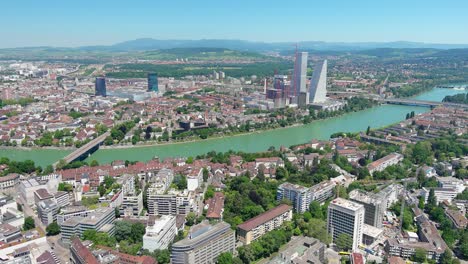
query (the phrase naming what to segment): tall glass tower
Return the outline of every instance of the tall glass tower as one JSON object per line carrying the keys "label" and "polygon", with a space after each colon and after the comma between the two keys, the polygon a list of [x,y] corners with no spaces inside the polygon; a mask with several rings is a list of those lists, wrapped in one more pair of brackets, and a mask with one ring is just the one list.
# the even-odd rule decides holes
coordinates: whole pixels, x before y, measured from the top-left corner
{"label": "tall glass tower", "polygon": [[158,77],[156,73],[148,73],[147,77],[148,81],[148,92],[157,92],[159,91],[158,86]]}
{"label": "tall glass tower", "polygon": [[106,81],[105,77],[96,77],[95,84],[95,95],[97,96],[101,96],[106,97]]}

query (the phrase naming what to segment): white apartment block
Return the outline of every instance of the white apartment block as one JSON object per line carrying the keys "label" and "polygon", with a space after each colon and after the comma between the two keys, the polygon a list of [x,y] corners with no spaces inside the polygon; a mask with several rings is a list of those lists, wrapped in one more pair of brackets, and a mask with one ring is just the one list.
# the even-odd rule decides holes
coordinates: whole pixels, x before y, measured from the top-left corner
{"label": "white apartment block", "polygon": [[434,189],[434,193],[436,198],[437,204],[438,204],[444,201],[447,201],[451,203],[453,199],[457,196],[458,193],[456,189],[444,188],[427,188],[423,187],[421,191],[421,196],[423,196],[425,200],[425,203],[427,203],[429,197],[430,189]]}
{"label": "white apartment block", "polygon": [[277,201],[280,201],[284,199],[289,200],[292,202],[294,210],[299,213],[303,213],[309,209],[309,206],[312,200],[312,195],[310,189],[303,186],[289,183],[286,182],[280,185],[277,190]]}
{"label": "white apartment block", "polygon": [[146,226],[146,232],[143,238],[143,248],[147,249],[151,252],[158,249],[161,250],[167,249],[169,245],[173,240],[177,233],[176,220],[176,216],[165,215],[155,219],[154,224]]}
{"label": "white apartment block", "polygon": [[398,163],[402,161],[404,157],[402,154],[396,153],[392,153],[388,155],[371,163],[367,166],[368,169],[371,174],[374,172],[378,171],[382,171],[389,166],[398,164]]}
{"label": "white apartment block", "polygon": [[335,198],[329,205],[328,209],[327,230],[331,235],[334,242],[341,234],[348,234],[352,239],[352,251],[356,250],[361,243],[363,235],[364,220],[365,212],[364,206],[360,204],[341,198]]}
{"label": "white apartment block", "polygon": [[311,187],[310,189],[311,195],[311,201],[318,201],[319,203],[323,203],[327,200],[333,196],[336,183],[332,181],[325,181]]}

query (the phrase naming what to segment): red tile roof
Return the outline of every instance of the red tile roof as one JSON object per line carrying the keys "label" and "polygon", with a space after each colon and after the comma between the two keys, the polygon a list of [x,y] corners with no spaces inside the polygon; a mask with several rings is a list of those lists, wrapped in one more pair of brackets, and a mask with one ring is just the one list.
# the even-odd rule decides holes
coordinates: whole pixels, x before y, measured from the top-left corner
{"label": "red tile roof", "polygon": [[82,244],[79,238],[76,237],[72,239],[71,247],[87,264],[99,264],[99,261],[94,256],[89,249]]}
{"label": "red tile roof", "polygon": [[209,199],[207,203],[209,205],[206,217],[209,218],[220,219],[221,217],[222,211],[224,207],[224,202],[225,198],[224,194],[220,192],[216,192],[213,198]]}
{"label": "red tile roof", "polygon": [[247,231],[249,231],[271,220],[288,211],[292,210],[292,207],[286,204],[282,204],[268,211],[248,220],[238,226],[238,228]]}

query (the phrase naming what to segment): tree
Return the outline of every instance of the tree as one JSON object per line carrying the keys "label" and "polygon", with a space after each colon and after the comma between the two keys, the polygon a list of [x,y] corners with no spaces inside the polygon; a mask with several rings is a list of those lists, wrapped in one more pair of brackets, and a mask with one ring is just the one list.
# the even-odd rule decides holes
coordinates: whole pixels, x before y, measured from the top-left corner
{"label": "tree", "polygon": [[437,206],[437,200],[435,196],[435,192],[433,188],[431,188],[429,192],[428,201],[427,200],[427,205],[426,205],[429,210],[430,210],[435,207]]}
{"label": "tree", "polygon": [[424,263],[426,261],[427,251],[425,249],[421,248],[416,248],[415,251],[415,253],[413,257],[414,261],[421,263]]}
{"label": "tree", "polygon": [[43,173],[45,175],[46,175],[50,174],[54,172],[53,166],[51,165],[47,165],[44,170]]}
{"label": "tree", "polygon": [[187,188],[187,179],[184,175],[180,175],[180,174],[175,176],[173,182],[177,188],[179,190],[183,190]]}
{"label": "tree", "polygon": [[23,230],[27,231],[28,230],[34,229],[35,228],[35,224],[34,219],[30,216],[29,216],[24,219]]}
{"label": "tree", "polygon": [[219,255],[216,262],[218,264],[232,264],[233,262],[233,257],[231,252],[224,252]]}
{"label": "tree", "polygon": [[353,241],[351,236],[349,234],[343,233],[337,237],[337,238],[335,242],[336,246],[341,250],[347,251],[352,248]]}
{"label": "tree", "polygon": [[59,224],[58,226],[57,222],[52,222],[54,223],[49,224],[46,228],[47,235],[49,236],[53,236],[59,234],[61,230]]}
{"label": "tree", "polygon": [[447,248],[442,255],[440,261],[441,264],[452,264],[452,258],[453,256],[451,250],[448,248]]}
{"label": "tree", "polygon": [[159,264],[166,264],[170,263],[170,253],[168,249],[164,249],[166,250],[155,250],[154,255],[158,263]]}
{"label": "tree", "polygon": [[67,163],[64,159],[60,159],[57,164],[56,167],[57,170],[63,169],[67,164]]}
{"label": "tree", "polygon": [[90,167],[95,167],[99,166],[99,164],[97,160],[92,160],[90,163]]}
{"label": "tree", "polygon": [[132,224],[131,229],[131,235],[130,237],[134,243],[138,243],[143,241],[143,235],[145,234],[146,230],[145,225],[141,223],[137,222],[137,223]]}
{"label": "tree", "polygon": [[370,131],[371,129],[369,125],[366,131],[366,135],[369,135],[370,133]]}
{"label": "tree", "polygon": [[202,171],[203,173],[203,181],[206,182],[208,181],[209,173],[208,169],[205,167],[204,167]]}
{"label": "tree", "polygon": [[186,224],[189,226],[191,226],[195,224],[196,218],[196,214],[193,212],[189,212],[187,215],[186,220]]}
{"label": "tree", "polygon": [[58,191],[72,192],[73,190],[73,186],[71,184],[62,182],[63,183],[59,183],[58,187]]}
{"label": "tree", "polygon": [[131,237],[132,229],[132,225],[130,222],[124,221],[116,221],[115,226],[115,236],[116,240],[120,242],[121,241],[127,239],[128,239]]}
{"label": "tree", "polygon": [[309,210],[313,218],[323,219],[323,216],[322,209],[319,202],[317,201],[312,201],[312,202],[309,206]]}

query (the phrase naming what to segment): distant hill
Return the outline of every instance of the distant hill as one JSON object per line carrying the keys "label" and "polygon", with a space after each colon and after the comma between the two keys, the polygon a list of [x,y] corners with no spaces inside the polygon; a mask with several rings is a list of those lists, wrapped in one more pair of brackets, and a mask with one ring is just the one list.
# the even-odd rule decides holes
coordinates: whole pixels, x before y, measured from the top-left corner
{"label": "distant hill", "polygon": [[[277,51],[290,50],[292,46],[296,44],[295,42],[256,42],[241,40],[228,40],[212,39],[190,40],[160,40],[148,38],[144,38],[124,42],[109,46],[100,47],[109,50],[121,51],[134,50],[169,49],[169,48],[206,47],[224,48],[236,50],[253,51]],[[440,49],[445,49],[468,48],[468,44],[438,44],[400,41],[394,42],[335,42],[313,41],[301,41],[296,43],[301,50],[321,50],[344,51],[361,50],[381,48],[417,48]],[[86,49],[89,47],[82,47]]]}
{"label": "distant hill", "polygon": [[198,48],[180,48],[164,49],[152,51],[147,51],[137,54],[137,57],[145,59],[160,60],[174,60],[178,59],[201,60],[211,60],[215,59],[220,60],[251,59],[271,59],[270,57],[253,52],[239,51],[223,48],[213,48],[202,47]]}

